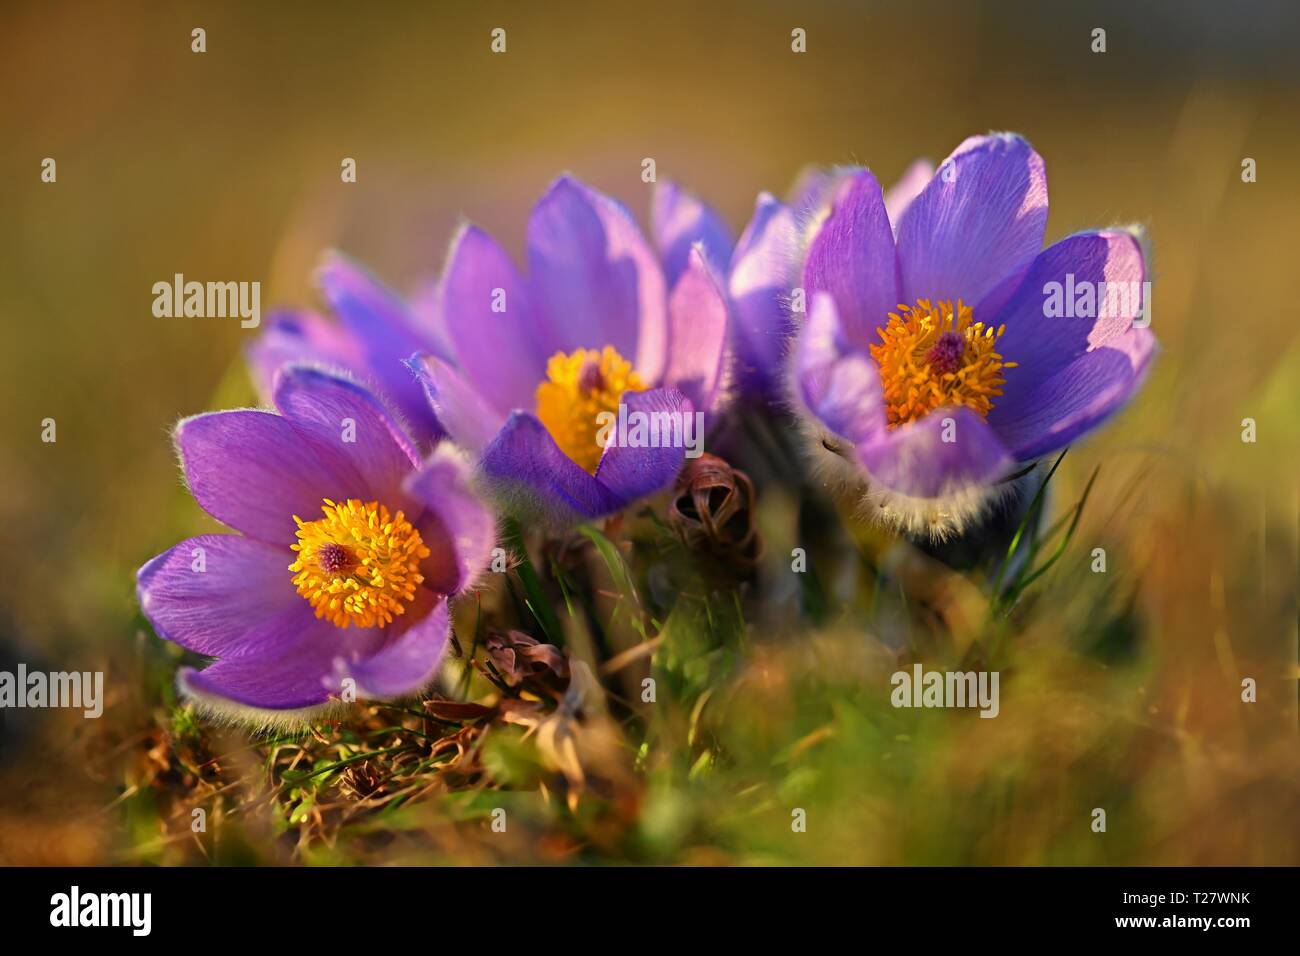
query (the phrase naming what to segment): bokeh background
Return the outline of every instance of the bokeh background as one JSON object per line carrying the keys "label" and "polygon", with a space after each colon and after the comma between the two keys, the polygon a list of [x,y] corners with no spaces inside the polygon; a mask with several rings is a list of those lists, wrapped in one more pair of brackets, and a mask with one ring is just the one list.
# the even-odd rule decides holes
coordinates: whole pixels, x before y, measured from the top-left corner
{"label": "bokeh background", "polygon": [[[147,703],[138,670],[153,638],[134,609],[133,570],[183,535],[210,527],[180,487],[167,429],[179,416],[252,400],[239,355],[253,334],[233,320],[155,319],[151,286],[170,277],[262,281],[264,317],[272,304],[317,305],[310,274],[323,249],[341,248],[405,291],[434,276],[461,216],[483,224],[519,256],[527,209],[557,173],[568,170],[622,199],[646,222],[651,192],[639,177],[643,157],[706,197],[739,233],[760,189],[783,194],[806,164],[867,163],[886,184],[920,154],[938,160],[969,134],[1008,128],[1026,134],[1046,160],[1051,192],[1048,242],[1088,226],[1139,222],[1149,231],[1159,358],[1144,393],[1117,422],[1070,453],[1058,479],[1064,504],[1104,465],[1077,540],[1022,634],[1023,706],[994,721],[956,721],[921,738],[915,715],[879,714],[863,701],[871,655],[863,629],[833,617],[816,637],[764,642],[753,653],[763,664],[719,724],[736,776],[650,795],[643,814],[641,858],[747,862],[1300,863],[1296,614],[1300,376],[1297,160],[1300,150],[1300,8],[1290,2],[691,3],[9,3],[0,8],[0,383],[0,666],[108,671],[109,720]],[[3,713],[0,735],[0,863],[137,861],[141,836],[120,813],[124,784],[88,721],[32,711]],[[749,786],[769,786],[808,805],[822,835],[790,848],[786,814],[729,810]],[[1124,631],[1114,654],[1070,643],[1097,619]],[[1116,807],[1106,840],[1088,832],[1088,807]],[[1110,554],[1104,588],[1087,572],[1087,544]],[[1240,703],[1241,677],[1258,679],[1258,703]],[[490,54],[489,31],[508,30],[508,53]],[[340,183],[342,157],[357,159],[358,183]],[[791,28],[807,30],[808,53],[790,52]],[[57,159],[57,184],[40,182],[42,158]],[[207,29],[207,53],[190,52],[190,30]],[[1107,53],[1090,52],[1092,28],[1107,29]],[[1257,420],[1258,442],[1241,442],[1242,418]],[[57,443],[40,442],[44,418],[57,420]],[[1258,162],[1258,182],[1240,180],[1245,157]],[[525,840],[499,858],[535,858]]]}

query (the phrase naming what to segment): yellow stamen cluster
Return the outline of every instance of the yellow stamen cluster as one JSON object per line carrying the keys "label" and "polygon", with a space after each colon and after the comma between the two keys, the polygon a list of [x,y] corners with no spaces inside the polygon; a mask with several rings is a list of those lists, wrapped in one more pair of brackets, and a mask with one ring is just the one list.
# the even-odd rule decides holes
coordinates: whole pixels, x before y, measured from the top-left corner
{"label": "yellow stamen cluster", "polygon": [[625,392],[643,391],[646,387],[632,367],[612,346],[606,346],[603,350],[579,349],[569,354],[557,353],[548,360],[547,369],[548,380],[540,384],[536,391],[537,416],[565,454],[591,474],[595,473],[604,449],[597,440],[601,427],[598,415],[603,412],[617,413],[620,400]]}
{"label": "yellow stamen cluster", "polygon": [[898,313],[890,313],[886,326],[878,331],[882,344],[869,346],[871,355],[878,364],[890,429],[917,419],[940,407],[965,406],[986,417],[993,406],[992,399],[1002,395],[1003,370],[1015,367],[1018,363],[1006,362],[994,346],[1006,327],[993,328],[972,320],[972,310],[958,299],[954,315],[953,303],[921,299],[913,306],[900,304]]}
{"label": "yellow stamen cluster", "polygon": [[325,498],[322,506],[323,518],[306,523],[295,514],[298,543],[291,546],[299,556],[287,569],[296,573],[293,580],[299,594],[309,600],[317,618],[324,618],[340,628],[384,626],[403,613],[424,579],[418,570],[420,561],[431,554],[420,535],[400,510],[394,517],[384,505],[352,499],[339,504]]}

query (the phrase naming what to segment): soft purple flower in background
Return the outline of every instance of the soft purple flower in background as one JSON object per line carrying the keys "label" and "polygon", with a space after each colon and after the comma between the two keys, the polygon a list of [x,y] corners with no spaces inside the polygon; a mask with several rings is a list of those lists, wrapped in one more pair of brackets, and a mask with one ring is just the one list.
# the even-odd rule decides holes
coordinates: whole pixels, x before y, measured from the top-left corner
{"label": "soft purple flower in background", "polygon": [[[799,335],[791,368],[791,393],[805,420],[815,455],[842,477],[865,483],[864,505],[874,514],[911,532],[941,537],[959,531],[998,497],[999,483],[1025,464],[1065,446],[1101,423],[1134,395],[1155,349],[1154,335],[1133,321],[1148,305],[1141,290],[1146,274],[1142,248],[1131,231],[1107,230],[1074,234],[1043,251],[1048,199],[1043,159],[1022,139],[1008,134],[966,139],[912,199],[891,209],[873,175],[864,168],[837,179],[830,214],[818,225],[803,263],[802,284],[812,305]],[[1068,283],[1109,283],[1124,293],[1109,315],[1097,301],[1092,316],[1050,317],[1045,304],[1050,283]]]}
{"label": "soft purple flower in background", "polygon": [[261,410],[223,411],[186,418],[176,426],[175,439],[188,487],[201,508],[239,533],[198,535],[149,560],[138,572],[138,602],[159,636],[216,662],[202,670],[182,668],[177,679],[183,694],[217,713],[267,724],[288,725],[317,715],[347,687],[361,697],[388,699],[418,692],[434,678],[449,634],[448,597],[471,586],[488,561],[495,536],[494,518],[468,490],[468,467],[449,450],[439,449],[426,462],[386,407],[369,391],[346,377],[292,364],[277,371],[272,394],[279,413]]}
{"label": "soft purple flower in background", "polygon": [[731,254],[728,271],[728,290],[734,317],[733,342],[735,382],[739,396],[751,401],[768,402],[780,398],[780,367],[793,326],[789,313],[791,265],[795,258],[797,246],[796,210],[764,191],[758,197],[753,215]]}
{"label": "soft purple flower in background", "polygon": [[726,228],[709,210],[673,188],[659,193],[654,216],[658,251],[651,247],[625,206],[566,175],[557,180],[534,207],[527,226],[527,273],[520,272],[505,251],[483,230],[467,224],[454,237],[433,304],[451,356],[425,354],[411,360],[448,435],[479,459],[481,479],[508,512],[558,526],[610,514],[671,484],[685,459],[685,447],[633,447],[631,442],[599,443],[596,416],[625,404],[629,416],[638,412],[692,417],[697,411],[710,417],[724,392],[728,370],[728,303],[719,275],[731,250]]}
{"label": "soft purple flower in background", "polygon": [[309,310],[279,310],[269,318],[263,333],[249,346],[247,355],[255,384],[263,400],[269,400],[277,371],[288,362],[303,362],[347,371],[393,406],[418,442],[425,446],[437,440],[443,433],[418,381],[404,362],[414,351],[444,353],[436,326],[358,264],[338,252],[328,253],[315,275],[320,292],[339,321],[334,323]]}

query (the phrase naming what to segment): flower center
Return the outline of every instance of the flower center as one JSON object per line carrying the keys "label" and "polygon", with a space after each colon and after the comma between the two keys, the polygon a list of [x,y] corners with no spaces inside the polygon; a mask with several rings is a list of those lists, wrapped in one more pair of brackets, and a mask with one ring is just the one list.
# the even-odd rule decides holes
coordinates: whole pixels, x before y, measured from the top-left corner
{"label": "flower center", "polygon": [[878,331],[881,343],[869,348],[879,367],[890,429],[917,419],[940,407],[966,406],[985,417],[993,406],[992,399],[1002,395],[1003,370],[1016,367],[1017,362],[1006,362],[994,346],[1006,327],[996,329],[972,321],[972,310],[958,299],[955,312],[952,303],[919,299],[914,306],[900,305],[898,313],[890,313],[886,326]]}
{"label": "flower center", "polygon": [[563,452],[588,472],[595,474],[604,448],[597,440],[601,427],[598,417],[602,412],[616,413],[624,392],[642,391],[646,387],[632,367],[614,348],[607,346],[603,350],[579,349],[569,354],[557,353],[548,360],[547,369],[548,380],[540,384],[536,391],[537,416]]}
{"label": "flower center", "polygon": [[353,498],[339,505],[326,498],[322,506],[323,518],[306,523],[295,514],[298,542],[290,547],[299,555],[289,567],[299,594],[309,601],[317,618],[324,618],[340,628],[384,626],[405,612],[423,578],[418,569],[420,561],[431,554],[420,535],[400,510],[394,517],[386,507],[376,502],[364,503]]}

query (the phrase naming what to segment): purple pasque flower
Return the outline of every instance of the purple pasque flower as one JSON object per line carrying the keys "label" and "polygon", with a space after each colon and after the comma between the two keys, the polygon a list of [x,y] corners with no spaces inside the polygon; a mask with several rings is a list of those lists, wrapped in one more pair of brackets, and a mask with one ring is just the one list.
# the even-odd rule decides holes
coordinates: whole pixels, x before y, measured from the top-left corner
{"label": "purple pasque flower", "polygon": [[247,356],[255,384],[263,401],[270,401],[276,373],[285,363],[300,362],[345,370],[376,393],[401,416],[406,427],[421,445],[430,445],[444,434],[419,384],[405,363],[414,351],[444,352],[434,323],[414,309],[361,266],[340,253],[330,252],[325,256],[315,275],[320,292],[339,321],[334,323],[308,310],[280,310],[270,317],[263,332],[248,348]]}
{"label": "purple pasque flower", "polygon": [[[733,313],[733,338],[735,381],[741,393],[751,400],[781,403],[785,398],[785,368],[790,342],[798,326],[792,316],[792,291],[799,286],[799,266],[803,251],[829,212],[836,185],[853,172],[849,167],[829,170],[809,170],[799,177],[787,205],[765,191],[758,197],[754,215],[729,259],[728,287]],[[928,160],[916,160],[894,186],[884,192],[884,201],[892,222],[897,222],[905,208],[919,193],[934,171]]]}
{"label": "purple pasque flower", "polygon": [[865,483],[864,504],[877,516],[913,532],[940,537],[959,532],[994,500],[1018,467],[1069,444],[1104,421],[1136,392],[1156,346],[1148,328],[1143,250],[1131,231],[1107,230],[1079,233],[1042,250],[1047,214],[1047,189],[1043,161],[1023,138],[1003,134],[966,139],[893,220],[874,176],[864,168],[838,181],[830,211],[812,239],[803,265],[802,283],[812,304],[792,357],[791,393],[805,420],[815,455],[841,476]]}
{"label": "purple pasque flower", "polygon": [[181,420],[174,436],[188,488],[203,509],[238,533],[198,535],[149,560],[138,572],[138,602],[159,636],[216,662],[202,670],[183,668],[177,678],[182,693],[214,712],[264,724],[287,725],[316,716],[346,689],[361,697],[388,699],[418,692],[433,679],[449,635],[448,597],[469,588],[488,560],[495,536],[494,518],[468,490],[468,467],[448,449],[439,449],[425,462],[387,408],[368,389],[340,375],[293,363],[277,371],[272,394],[277,412],[250,409],[209,413]]}
{"label": "purple pasque flower", "polygon": [[731,250],[725,227],[705,208],[678,195],[656,203],[657,253],[623,205],[566,175],[554,182],[532,211],[527,228],[527,273],[520,273],[508,254],[483,230],[467,224],[454,236],[434,304],[451,357],[425,354],[411,360],[448,435],[476,456],[483,483],[508,512],[557,527],[609,514],[672,483],[686,455],[699,453],[703,427],[721,400],[728,372],[728,304],[715,265]]}

